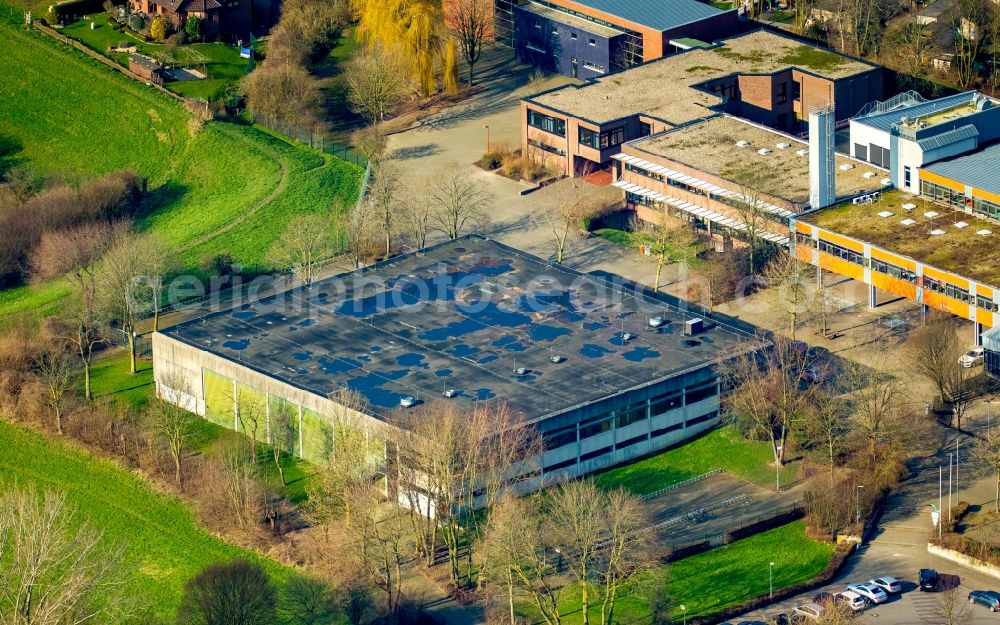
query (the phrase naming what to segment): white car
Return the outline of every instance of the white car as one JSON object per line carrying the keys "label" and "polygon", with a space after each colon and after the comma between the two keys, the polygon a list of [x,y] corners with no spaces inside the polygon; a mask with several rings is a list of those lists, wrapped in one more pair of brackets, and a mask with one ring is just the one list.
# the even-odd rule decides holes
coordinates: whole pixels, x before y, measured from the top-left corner
{"label": "white car", "polygon": [[977,347],[968,351],[962,356],[959,358],[958,363],[962,366],[968,368],[982,364],[984,360],[984,347]]}
{"label": "white car", "polygon": [[852,590],[846,590],[835,595],[837,597],[851,608],[855,612],[863,610],[866,607],[867,603],[866,599],[858,593]]}
{"label": "white car", "polygon": [[855,593],[874,604],[880,604],[884,602],[888,599],[887,593],[881,588],[874,584],[867,583],[865,584],[856,584],[847,586],[847,590]]}
{"label": "white car", "polygon": [[891,576],[882,576],[871,579],[867,583],[881,588],[886,594],[899,594],[902,590],[902,585],[899,580]]}

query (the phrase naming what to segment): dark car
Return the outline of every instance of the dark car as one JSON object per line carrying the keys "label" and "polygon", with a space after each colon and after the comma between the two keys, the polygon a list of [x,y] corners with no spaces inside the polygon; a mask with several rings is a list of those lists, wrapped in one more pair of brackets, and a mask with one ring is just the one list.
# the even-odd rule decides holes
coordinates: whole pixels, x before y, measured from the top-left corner
{"label": "dark car", "polygon": [[938,573],[933,569],[920,569],[918,578],[919,580],[919,587],[920,591],[936,591],[938,587]]}
{"label": "dark car", "polygon": [[981,591],[977,590],[969,593],[969,599],[970,603],[982,605],[989,608],[993,612],[1000,611],[1000,593],[993,591]]}

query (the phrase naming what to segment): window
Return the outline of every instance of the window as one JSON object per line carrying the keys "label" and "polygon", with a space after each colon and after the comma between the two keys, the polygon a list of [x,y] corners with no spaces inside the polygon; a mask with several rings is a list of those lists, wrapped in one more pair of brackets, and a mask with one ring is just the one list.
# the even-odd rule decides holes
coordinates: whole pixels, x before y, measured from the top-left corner
{"label": "window", "polygon": [[854,155],[856,159],[868,161],[868,153],[867,146],[857,143],[855,144]]}
{"label": "window", "polygon": [[576,425],[543,434],[543,442],[545,449],[550,450],[559,448],[577,442]]}
{"label": "window", "polygon": [[575,465],[577,461],[576,457],[568,460],[544,467],[544,472],[548,473],[552,472]]}
{"label": "window", "polygon": [[558,35],[559,31],[557,27],[553,27],[552,32],[553,35]]}
{"label": "window", "polygon": [[579,144],[596,149],[599,149],[599,134],[596,132],[586,127],[580,126],[579,129]]}
{"label": "window", "polygon": [[976,197],[973,202],[973,209],[976,213],[995,219],[1000,219],[1000,203],[994,202]]}
{"label": "window", "polygon": [[589,438],[610,430],[612,427],[613,419],[608,415],[607,417],[602,417],[602,420],[586,425],[581,424],[580,431],[580,439]]}
{"label": "window", "polygon": [[716,383],[713,381],[708,385],[686,389],[685,392],[685,404],[689,405],[717,395]]}
{"label": "window", "polygon": [[916,283],[916,277],[915,273],[906,269],[875,259],[871,259],[870,264],[871,270],[887,275],[894,278],[903,280],[912,283]]}
{"label": "window", "polygon": [[941,293],[945,292],[944,284],[932,278],[924,277],[923,280],[923,288],[934,292]]}
{"label": "window", "polygon": [[647,408],[643,403],[643,405],[623,411],[616,416],[616,427],[622,428],[646,419],[648,415],[647,412]]}
{"label": "window", "polygon": [[596,46],[596,40],[592,38],[590,38],[588,43],[589,43],[590,46]]}
{"label": "window", "polygon": [[921,183],[921,194],[933,200],[951,205],[953,207],[964,210],[966,201],[963,191],[956,191],[940,185],[922,180]]}
{"label": "window", "polygon": [[611,452],[613,448],[612,446],[608,446],[589,452],[580,456],[580,461],[584,462]]}
{"label": "window", "polygon": [[651,413],[654,416],[663,414],[671,410],[678,408],[682,405],[683,394],[679,391],[678,391],[662,398],[654,399],[652,404]]}
{"label": "window", "polygon": [[621,441],[615,444],[615,449],[618,450],[622,449],[647,440],[647,435],[643,434],[626,440],[625,441]]}
{"label": "window", "polygon": [[792,85],[792,99],[796,101],[800,99],[801,95],[801,83],[793,80]]}
{"label": "window", "polygon": [[778,90],[776,96],[776,104],[783,104],[787,102],[787,83],[783,82],[778,84]]}
{"label": "window", "polygon": [[700,424],[718,417],[718,411],[714,411],[707,414],[687,420],[686,427],[690,427],[694,425]]}
{"label": "window", "polygon": [[549,145],[531,138],[529,138],[527,143],[531,146],[556,155],[561,156],[565,156],[566,152],[560,149]]}
{"label": "window", "polygon": [[565,136],[565,120],[554,118],[531,109],[527,111],[527,121],[528,125],[558,136]]}
{"label": "window", "polygon": [[818,247],[819,251],[824,252],[858,265],[864,265],[864,259],[862,254],[828,242],[823,240],[818,240]]}
{"label": "window", "polygon": [[647,136],[651,134],[651,124],[644,122],[640,122],[640,130],[639,132],[640,136]]}
{"label": "window", "polygon": [[651,438],[656,438],[665,434],[682,429],[683,427],[683,423],[678,423],[659,429],[651,431]]}
{"label": "window", "polygon": [[904,166],[904,178],[903,183],[904,187],[911,187],[911,166]]}
{"label": "window", "polygon": [[577,41],[577,34],[575,33],[571,33],[570,35],[570,39],[575,41],[576,39]]}
{"label": "window", "polygon": [[888,150],[874,144],[870,144],[869,151],[869,161],[872,163],[881,167],[888,167],[889,163],[889,152]]}
{"label": "window", "polygon": [[817,248],[818,241],[810,235],[801,232],[797,232],[795,236],[797,245],[799,245],[815,249]]}
{"label": "window", "polygon": [[588,61],[583,64],[585,68],[595,72],[603,74],[607,72],[607,68],[602,65]]}
{"label": "window", "polygon": [[625,166],[626,171],[632,172],[652,179],[657,180],[662,182],[664,179],[663,175],[659,174],[637,166],[633,165],[629,163],[626,163]]}
{"label": "window", "polygon": [[625,136],[624,127],[620,127],[601,134],[600,141],[601,148],[613,147],[619,145],[625,141]]}
{"label": "window", "polygon": [[970,295],[968,291],[946,283],[945,288],[945,295],[963,302],[970,302]]}
{"label": "window", "polygon": [[993,312],[998,312],[998,308],[997,304],[990,299],[977,294],[976,299],[976,307],[984,309]]}

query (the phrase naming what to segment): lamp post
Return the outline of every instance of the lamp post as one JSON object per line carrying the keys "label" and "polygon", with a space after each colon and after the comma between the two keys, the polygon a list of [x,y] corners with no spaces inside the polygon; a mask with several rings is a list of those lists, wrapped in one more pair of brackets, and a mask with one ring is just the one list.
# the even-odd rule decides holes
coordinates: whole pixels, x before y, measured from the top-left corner
{"label": "lamp post", "polygon": [[775,468],[776,466],[776,492],[780,492],[780,464],[779,459],[781,456],[782,446],[777,446],[776,449]]}
{"label": "lamp post", "polygon": [[865,487],[862,485],[856,485],[856,523],[860,523],[860,490]]}
{"label": "lamp post", "polygon": [[682,604],[679,606],[682,612],[682,619],[683,625],[686,625],[686,606]]}
{"label": "lamp post", "polygon": [[486,152],[488,153],[490,150],[491,145],[490,138],[490,127],[488,124],[484,124],[484,127],[486,131]]}
{"label": "lamp post", "polygon": [[560,548],[556,547],[555,551],[557,554],[557,573],[561,572],[562,566],[562,553]]}
{"label": "lamp post", "polygon": [[773,569],[775,562],[769,562],[769,602],[773,602]]}
{"label": "lamp post", "polygon": [[988,424],[987,433],[987,438],[990,438],[991,429],[990,424],[991,426],[991,408],[992,398],[986,401],[987,405],[987,426]]}

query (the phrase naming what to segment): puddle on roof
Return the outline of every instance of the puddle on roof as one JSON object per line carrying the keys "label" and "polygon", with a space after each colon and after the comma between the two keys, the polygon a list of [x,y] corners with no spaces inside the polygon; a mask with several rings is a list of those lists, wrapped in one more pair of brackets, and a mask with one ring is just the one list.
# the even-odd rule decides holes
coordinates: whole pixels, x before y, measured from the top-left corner
{"label": "puddle on roof", "polygon": [[304,351],[306,352],[296,352],[292,354],[294,359],[300,361],[306,361],[311,360],[312,356],[313,356],[312,352]]}
{"label": "puddle on roof", "polygon": [[241,339],[239,340],[230,340],[223,343],[224,348],[236,351],[240,351],[244,350],[248,348],[250,344],[250,339]]}
{"label": "puddle on roof", "polygon": [[598,345],[588,343],[582,346],[579,351],[582,356],[589,358],[602,358],[607,354],[614,353],[613,350],[608,349]]}
{"label": "puddle on roof", "polygon": [[583,328],[588,331],[594,331],[610,327],[608,323],[602,322],[588,322],[583,324]]}
{"label": "puddle on roof", "polygon": [[441,378],[450,377],[453,373],[451,369],[440,369],[435,372],[436,376]]}
{"label": "puddle on roof", "polygon": [[352,359],[334,358],[323,355],[316,361],[321,367],[323,372],[332,375],[343,373],[362,367],[361,363]]}
{"label": "puddle on roof", "polygon": [[312,318],[308,318],[301,321],[297,324],[298,326],[303,327],[308,327],[312,326],[316,324],[316,319]]}
{"label": "puddle on roof", "polygon": [[299,367],[300,368],[296,369],[296,373],[299,375],[305,375],[309,372],[307,368]]}
{"label": "puddle on roof", "polygon": [[401,355],[396,358],[396,363],[402,366],[413,367],[428,368],[428,364],[423,362],[425,358],[425,355],[414,353],[407,353]]}
{"label": "puddle on roof", "polygon": [[529,333],[530,337],[533,341],[553,341],[561,336],[573,334],[568,328],[552,326],[544,324],[532,325]]}
{"label": "puddle on roof", "polygon": [[505,335],[491,344],[495,346],[503,348],[510,351],[518,352],[522,352],[526,350],[526,346],[518,340],[516,336],[512,335]]}
{"label": "puddle on roof", "polygon": [[480,351],[480,348],[467,345],[463,343],[458,343],[446,350],[446,351],[459,358],[470,356]]}
{"label": "puddle on roof", "polygon": [[348,389],[358,392],[368,400],[372,405],[384,408],[394,408],[399,406],[399,401],[406,395],[383,389],[382,385],[390,381],[395,381],[406,377],[409,373],[408,369],[385,372],[373,372],[366,375],[349,379],[346,383]]}
{"label": "puddle on roof", "polygon": [[479,364],[488,364],[496,361],[500,359],[499,355],[490,354],[485,356],[479,360]]}
{"label": "puddle on roof", "polygon": [[244,309],[237,312],[232,313],[232,317],[236,319],[244,320],[249,319],[255,317],[258,313],[253,307],[248,309]]}
{"label": "puddle on roof", "polygon": [[473,395],[474,399],[481,401],[491,399],[496,397],[496,394],[490,389],[486,388],[482,388],[475,391]]}
{"label": "puddle on roof", "polygon": [[634,362],[641,362],[642,360],[659,358],[661,355],[660,353],[642,346],[639,346],[632,350],[624,353],[623,352],[622,357],[627,360]]}
{"label": "puddle on roof", "polygon": [[685,339],[681,340],[682,347],[690,348],[695,347],[701,345],[701,341],[694,339]]}
{"label": "puddle on roof", "polygon": [[468,307],[476,312],[466,312],[467,308],[460,305],[459,309],[473,317],[452,322],[442,327],[427,331],[418,336],[421,340],[438,341],[458,337],[485,329],[491,326],[499,326],[509,328],[514,328],[531,323],[531,318],[526,314],[502,310],[494,303],[488,302],[479,310],[478,302]]}

